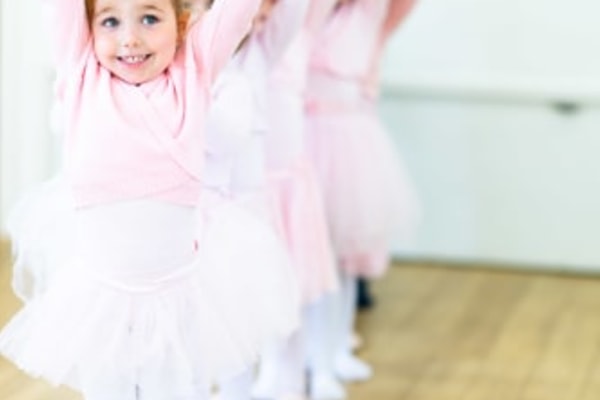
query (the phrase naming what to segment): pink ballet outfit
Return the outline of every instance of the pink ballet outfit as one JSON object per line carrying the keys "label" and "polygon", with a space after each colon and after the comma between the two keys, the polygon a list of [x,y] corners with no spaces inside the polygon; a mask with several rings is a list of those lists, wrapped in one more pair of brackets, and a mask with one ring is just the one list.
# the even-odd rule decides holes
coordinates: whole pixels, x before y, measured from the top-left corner
{"label": "pink ballet outfit", "polygon": [[199,380],[223,379],[243,371],[256,360],[265,343],[288,335],[298,324],[298,292],[291,269],[282,268],[290,262],[276,235],[254,216],[235,206],[215,206],[203,195],[204,133],[211,86],[247,31],[261,0],[221,0],[192,27],[171,66],[158,78],[138,86],[130,85],[109,74],[96,60],[85,16],[83,0],[53,0],[58,65],[57,88],[64,111],[65,147],[64,173],[40,187],[18,206],[10,220],[16,254],[14,289],[27,303],[0,333],[0,352],[29,374],[80,389],[99,382],[122,387],[136,387],[143,393],[163,388],[156,398],[169,399],[195,392]]}
{"label": "pink ballet outfit", "polygon": [[317,167],[325,199],[328,221],[335,250],[343,270],[352,275],[372,278],[380,276],[388,269],[391,240],[395,234],[402,234],[408,239],[414,231],[419,213],[418,201],[412,184],[377,113],[370,81],[381,53],[383,41],[408,8],[405,0],[357,0],[336,10],[330,17],[325,27],[319,33],[311,54],[308,89],[306,99],[307,125],[307,138],[311,155]]}
{"label": "pink ballet outfit", "polygon": [[[319,299],[323,295],[337,290],[339,285],[332,246],[329,237],[317,175],[307,155],[304,139],[304,110],[303,99],[307,79],[308,55],[314,27],[322,23],[325,17],[334,4],[336,0],[308,0],[305,19],[296,22],[302,24],[296,31],[282,56],[277,58],[267,53],[267,60],[275,60],[269,74],[265,101],[268,107],[269,127],[266,137],[266,153],[271,192],[279,212],[280,226],[287,243],[300,280],[305,304],[311,303]],[[288,19],[275,17],[271,19],[275,28],[281,29],[292,25]],[[269,31],[265,31],[262,35],[266,37]]]}
{"label": "pink ballet outfit", "polygon": [[[245,77],[252,87],[254,116],[253,133],[251,142],[245,142],[246,147],[224,162],[217,163],[215,174],[222,176],[221,181],[230,180],[230,189],[235,197],[240,197],[240,193],[246,193],[243,197],[248,200],[248,193],[254,193],[256,199],[261,199],[271,208],[262,215],[272,221],[287,245],[296,275],[299,281],[303,302],[310,302],[327,292],[337,289],[337,277],[317,190],[316,176],[310,174],[310,169],[297,154],[291,154],[283,164],[274,164],[267,161],[276,153],[283,152],[287,149],[273,148],[273,136],[282,134],[273,130],[278,129],[291,132],[288,136],[294,135],[294,130],[303,133],[301,119],[289,120],[285,126],[273,123],[273,116],[285,107],[273,104],[269,95],[270,72],[281,59],[286,49],[301,27],[305,18],[308,3],[303,1],[286,0],[279,3],[260,32],[253,34],[231,63],[229,70]],[[232,107],[221,106],[225,118],[231,118]],[[298,113],[303,112],[300,100],[297,104]],[[295,143],[285,143],[286,147],[295,146]]]}

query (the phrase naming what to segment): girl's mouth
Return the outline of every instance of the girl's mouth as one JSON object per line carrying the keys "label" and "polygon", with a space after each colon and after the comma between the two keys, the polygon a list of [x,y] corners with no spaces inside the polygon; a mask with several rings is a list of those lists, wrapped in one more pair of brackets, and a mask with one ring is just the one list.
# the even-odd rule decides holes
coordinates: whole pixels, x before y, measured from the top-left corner
{"label": "girl's mouth", "polygon": [[117,59],[119,61],[132,66],[139,65],[143,63],[151,57],[150,53],[144,55],[136,55],[118,56]]}

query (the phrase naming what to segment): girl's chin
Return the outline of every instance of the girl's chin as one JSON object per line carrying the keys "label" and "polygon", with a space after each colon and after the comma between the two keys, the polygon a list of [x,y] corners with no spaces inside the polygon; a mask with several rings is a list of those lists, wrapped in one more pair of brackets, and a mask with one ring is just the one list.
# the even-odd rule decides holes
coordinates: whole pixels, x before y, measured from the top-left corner
{"label": "girl's chin", "polygon": [[114,76],[125,83],[133,85],[141,85],[152,80],[154,78],[142,77],[137,77],[129,75],[117,74],[113,74]]}
{"label": "girl's chin", "polygon": [[162,71],[157,73],[141,72],[137,73],[130,71],[119,71],[117,72],[113,72],[113,75],[126,83],[134,85],[140,85],[151,81],[155,79],[161,75]]}

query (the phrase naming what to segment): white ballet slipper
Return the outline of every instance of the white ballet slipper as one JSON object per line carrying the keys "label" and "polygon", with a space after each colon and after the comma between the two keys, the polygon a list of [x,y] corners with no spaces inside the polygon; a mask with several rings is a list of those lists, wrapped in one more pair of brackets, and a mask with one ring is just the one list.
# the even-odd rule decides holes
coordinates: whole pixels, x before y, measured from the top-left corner
{"label": "white ballet slipper", "polygon": [[344,382],[363,382],[369,380],[373,375],[373,370],[371,366],[349,352],[344,352],[337,355],[334,361],[334,369],[337,377]]}
{"label": "white ballet slipper", "polygon": [[333,375],[325,374],[317,374],[310,377],[309,394],[309,398],[312,400],[343,400],[347,398],[347,393],[344,387]]}

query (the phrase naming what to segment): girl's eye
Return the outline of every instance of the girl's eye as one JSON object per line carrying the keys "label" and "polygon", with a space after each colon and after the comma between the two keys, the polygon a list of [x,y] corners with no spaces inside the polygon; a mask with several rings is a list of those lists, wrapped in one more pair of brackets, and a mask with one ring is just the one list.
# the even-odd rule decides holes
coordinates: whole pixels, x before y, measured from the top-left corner
{"label": "girl's eye", "polygon": [[152,25],[158,23],[159,21],[158,17],[157,17],[154,15],[144,15],[142,18],[142,23],[146,25]]}
{"label": "girl's eye", "polygon": [[109,17],[102,20],[101,19],[100,25],[104,27],[111,28],[117,27],[119,25],[119,21],[114,17]]}

